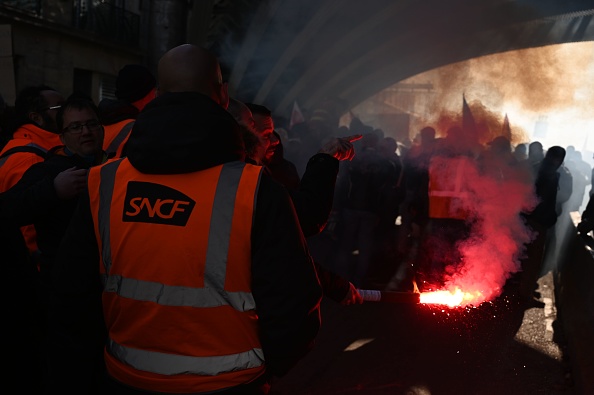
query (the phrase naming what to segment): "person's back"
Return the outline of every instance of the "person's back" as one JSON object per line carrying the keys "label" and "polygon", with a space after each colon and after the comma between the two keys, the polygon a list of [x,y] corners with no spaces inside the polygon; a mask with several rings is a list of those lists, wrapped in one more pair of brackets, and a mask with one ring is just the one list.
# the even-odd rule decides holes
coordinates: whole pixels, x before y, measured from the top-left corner
{"label": "person's back", "polygon": [[156,89],[156,81],[149,69],[144,66],[135,64],[128,64],[119,70],[116,82],[116,100],[106,98],[101,100],[99,104],[99,109],[101,113],[101,119],[105,129],[105,136],[103,148],[108,154],[114,154],[117,158],[122,156],[124,147],[139,112],[154,98]]}
{"label": "person's back", "polygon": [[520,143],[515,146],[513,150],[513,154],[517,161],[520,162],[524,161],[528,159],[528,145],[525,143]]}
{"label": "person's back", "polygon": [[398,208],[404,196],[403,185],[402,187],[403,173],[403,165],[401,159],[396,152],[397,148],[397,143],[395,139],[391,137],[384,137],[379,144],[379,154],[386,159],[390,165],[387,171],[387,175],[389,179],[386,189],[384,198],[382,203],[385,207],[384,211],[387,215],[388,219],[393,225],[398,214]]}
{"label": "person's back", "polygon": [[433,127],[427,126],[420,131],[421,143],[409,149],[407,155],[403,158],[404,174],[404,187],[406,190],[406,196],[405,207],[403,207],[403,214],[406,218],[409,214],[407,211],[411,210],[415,212],[416,222],[421,223],[425,223],[428,216],[428,196],[429,174],[429,166],[436,142],[435,136],[436,132]]}
{"label": "person's back", "polygon": [[388,160],[380,155],[377,149],[377,145],[379,142],[374,134],[365,134],[361,140],[362,149],[347,166],[347,178],[348,188],[346,196],[344,198],[344,207],[356,210],[375,212],[379,209],[382,197],[382,193],[385,193],[390,180],[390,171],[392,167]]}
{"label": "person's back", "polygon": [[557,202],[556,206],[557,214],[561,215],[571,197],[573,196],[574,192],[574,178],[571,172],[567,166],[563,163],[558,169],[559,177],[559,184],[557,196]]}
{"label": "person's back", "polygon": [[535,180],[538,174],[540,166],[543,160],[545,155],[544,153],[544,149],[542,145],[538,140],[529,144],[528,149],[528,156],[527,160],[532,170],[533,175]]}
{"label": "person's back", "polygon": [[580,152],[573,150],[570,157],[569,150],[564,164],[571,175],[572,183],[571,194],[565,205],[568,212],[575,211],[579,211],[584,201],[585,190],[590,182],[590,175],[591,171],[590,167],[586,164],[586,168],[584,168]]}
{"label": "person's back", "polygon": [[528,216],[546,229],[556,224],[557,218],[560,213],[559,208],[559,200],[558,196],[560,177],[559,169],[561,168],[565,155],[565,150],[561,147],[555,146],[548,149],[546,154],[541,163],[535,183],[535,192],[538,199],[538,203]]}
{"label": "person's back", "polygon": [[[104,279],[103,307],[109,338],[104,355],[110,379],[106,383],[105,393],[232,393],[265,394],[269,377],[283,375],[310,349],[319,327],[320,287],[287,191],[262,172],[262,167],[244,163],[239,127],[226,108],[228,98],[216,59],[204,50],[192,45],[182,45],[166,53],[159,63],[159,94],[138,117],[126,148],[127,156],[89,171],[89,203],[81,205],[81,212],[68,230],[60,256],[61,272],[56,269],[56,286],[59,298],[77,302],[81,297],[67,287],[76,271],[80,289],[92,289],[92,274],[99,269]],[[96,255],[100,252],[101,266]]]}
{"label": "person's back", "polygon": [[[534,185],[534,191],[537,201],[536,206],[527,212],[521,212],[533,234],[533,239],[526,247],[526,253],[522,261],[522,269],[519,296],[524,303],[531,303],[533,292],[536,288],[536,283],[544,266],[546,253],[551,244],[555,234],[554,229],[559,214],[558,207],[559,200],[558,195],[560,176],[559,170],[564,160],[566,153],[565,149],[559,146],[553,146],[548,149],[540,162]],[[538,142],[536,150],[540,151],[540,146]]]}
{"label": "person's back", "polygon": [[[379,221],[382,197],[386,192],[389,180],[390,163],[377,152],[378,136],[372,133],[368,133],[360,140],[361,146],[351,162],[346,163],[345,177],[340,180],[337,190],[336,208],[341,213],[343,233],[340,238],[339,249],[335,261],[336,271],[347,278],[358,287],[366,286],[367,277],[375,249],[376,231]],[[359,250],[354,263],[352,257],[355,249]]]}

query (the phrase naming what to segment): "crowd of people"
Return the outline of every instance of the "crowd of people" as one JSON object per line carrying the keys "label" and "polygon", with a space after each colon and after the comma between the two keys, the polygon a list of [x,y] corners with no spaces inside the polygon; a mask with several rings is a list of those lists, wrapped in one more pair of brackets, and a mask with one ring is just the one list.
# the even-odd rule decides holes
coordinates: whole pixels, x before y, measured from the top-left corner
{"label": "crowd of people", "polygon": [[[320,303],[322,296],[346,306],[363,303],[359,288],[413,290],[415,284],[434,289],[459,258],[455,243],[469,236],[469,223],[476,219],[462,202],[470,191],[464,186],[470,168],[500,181],[515,179],[533,186],[534,203],[519,214],[535,233],[526,256],[538,265],[526,265],[524,275],[532,286],[554,239],[552,230],[563,210],[580,211],[593,171],[573,147],[544,147],[538,142],[513,145],[501,135],[482,146],[455,125],[442,132],[427,125],[410,143],[400,142],[354,117],[348,127],[338,127],[337,118],[314,112],[310,118],[289,128],[265,106],[230,97],[217,58],[203,48],[184,43],[163,54],[156,77],[143,65],[125,65],[118,74],[115,99],[94,100],[78,92],[66,96],[46,84],[23,88],[12,107],[2,104],[0,167],[0,238],[9,274],[5,295],[18,302],[9,304],[10,340],[14,342],[9,377],[23,389],[34,393],[121,394],[178,393],[268,394],[274,377],[284,376],[313,346],[320,324]],[[530,298],[533,289],[526,286],[525,297]]]}
{"label": "crowd of people", "polygon": [[485,144],[480,144],[461,128],[455,125],[440,133],[430,126],[422,128],[408,146],[385,136],[382,130],[366,126],[367,132],[361,131],[359,119],[355,119],[355,127],[351,126],[350,132],[359,131],[364,137],[355,143],[355,156],[352,161],[341,163],[333,209],[328,226],[322,234],[310,241],[314,255],[361,288],[385,287],[390,290],[437,289],[443,284],[444,274],[460,262],[459,242],[469,238],[481,207],[470,207],[469,195],[476,195],[476,175],[491,178],[499,184],[501,200],[505,201],[508,182],[516,182],[529,186],[533,202],[527,201],[525,207],[519,207],[517,214],[526,225],[533,239],[527,246],[527,259],[540,272],[554,263],[558,253],[558,218],[569,218],[569,212],[584,210],[592,180],[592,169],[573,146],[544,148],[538,141],[513,145],[508,137],[496,136]]}

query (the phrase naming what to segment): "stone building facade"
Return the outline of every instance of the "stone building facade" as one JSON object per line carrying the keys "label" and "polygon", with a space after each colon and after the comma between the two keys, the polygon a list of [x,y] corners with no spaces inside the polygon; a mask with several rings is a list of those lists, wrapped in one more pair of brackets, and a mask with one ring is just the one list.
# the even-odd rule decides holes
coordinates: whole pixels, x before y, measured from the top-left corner
{"label": "stone building facade", "polygon": [[156,62],[166,46],[185,42],[188,16],[188,2],[167,0],[0,0],[0,92],[7,104],[13,105],[16,94],[27,85],[47,84],[66,95],[76,91],[89,95],[97,102],[106,97],[113,97],[115,86],[115,78],[120,68],[129,63],[144,64],[156,72]]}

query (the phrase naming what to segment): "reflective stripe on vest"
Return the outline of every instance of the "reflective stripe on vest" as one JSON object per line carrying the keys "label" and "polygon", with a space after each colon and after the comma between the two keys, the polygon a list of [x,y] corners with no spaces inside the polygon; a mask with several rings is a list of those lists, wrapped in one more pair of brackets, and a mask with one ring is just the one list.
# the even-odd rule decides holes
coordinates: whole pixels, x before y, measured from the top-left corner
{"label": "reflective stripe on vest", "polygon": [[[17,146],[10,148],[0,155],[0,167],[2,167],[8,159],[12,155],[16,153],[30,153],[41,157],[41,161],[43,161],[43,154],[47,153],[47,150],[40,146],[34,143],[29,143],[29,144]],[[18,149],[23,147],[27,147],[32,150],[26,149],[20,150]]]}
{"label": "reflective stripe on vest", "polygon": [[109,345],[111,354],[140,370],[165,375],[188,374],[194,374],[208,376],[212,376],[223,373],[244,369],[256,368],[262,365],[264,358],[263,353],[261,349],[256,349],[241,353],[231,355],[208,357],[197,357],[168,354],[123,347],[110,340]]}
{"label": "reflective stripe on vest", "polygon": [[114,138],[109,145],[105,150],[107,154],[116,154],[121,153],[120,147],[125,140],[126,140],[130,133],[135,122],[134,120],[126,124],[122,128]]}
{"label": "reflective stripe on vest", "polygon": [[[258,376],[264,369],[264,355],[257,339],[255,304],[248,281],[238,282],[228,278],[230,269],[236,275],[245,271],[236,265],[251,265],[243,247],[250,238],[253,209],[262,168],[239,162],[231,162],[203,172],[219,175],[211,189],[204,189],[215,193],[210,208],[210,218],[204,257],[197,260],[196,265],[203,265],[203,284],[179,285],[121,275],[123,263],[118,262],[118,236],[112,240],[118,229],[114,230],[112,222],[122,220],[120,209],[116,201],[122,197],[122,187],[132,182],[144,182],[159,186],[163,176],[144,175],[135,171],[125,157],[91,169],[89,176],[89,192],[102,264],[106,321],[110,330],[109,354],[124,364],[115,367],[123,383],[163,391],[157,382],[149,383],[154,377],[142,378],[142,371],[170,377],[173,383],[177,380],[179,392],[208,391],[220,389],[220,379],[214,384],[209,384],[213,375],[219,375],[235,385]],[[157,348],[136,339],[132,346],[112,335],[109,323],[113,320],[127,320],[114,311],[115,317],[111,317],[110,306],[120,298],[122,305],[130,306],[132,315],[140,314],[133,304],[162,316],[179,313],[176,309],[197,308],[187,312],[189,319],[200,320],[202,309],[208,317],[231,317],[241,325],[229,331],[254,331],[242,335],[249,343],[240,350],[213,355],[192,354],[197,345],[186,352],[170,351],[167,346],[170,342],[175,343],[178,339],[163,339]],[[175,176],[179,185],[200,185],[200,172]],[[238,221],[248,227],[239,240],[235,228]],[[173,324],[158,322],[156,332],[166,336],[165,326]],[[121,333],[126,330],[118,324],[119,336],[126,339],[134,335]],[[246,202],[252,209],[237,211],[238,204],[245,206]],[[196,383],[188,383],[192,374],[196,375]],[[124,227],[142,227],[147,225],[127,225],[121,222]],[[141,373],[126,373],[132,367]],[[233,255],[233,248],[242,250],[240,254]],[[143,331],[136,325],[134,331]],[[203,206],[199,209],[207,210],[209,206]],[[140,273],[132,267],[132,273]],[[162,186],[172,188],[174,184]],[[243,290],[240,284],[247,284]]]}
{"label": "reflective stripe on vest", "polygon": [[226,292],[224,297],[214,288],[193,288],[165,285],[160,283],[137,280],[115,275],[104,276],[104,291],[117,293],[119,296],[140,301],[144,301],[153,302],[161,305],[170,306],[211,307],[230,305],[236,310],[244,312],[255,309],[255,303],[251,294],[246,292]]}

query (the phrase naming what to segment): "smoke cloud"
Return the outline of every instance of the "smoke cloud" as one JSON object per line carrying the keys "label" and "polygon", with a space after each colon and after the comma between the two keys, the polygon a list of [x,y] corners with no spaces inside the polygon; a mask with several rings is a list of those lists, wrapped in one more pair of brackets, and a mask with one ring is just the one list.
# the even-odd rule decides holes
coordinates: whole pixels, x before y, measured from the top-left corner
{"label": "smoke cloud", "polygon": [[[457,245],[463,262],[458,269],[446,277],[445,285],[446,289],[458,288],[474,295],[473,304],[491,300],[499,295],[508,278],[521,269],[521,261],[526,244],[532,240],[532,234],[519,215],[520,211],[532,209],[536,203],[531,184],[519,168],[511,168],[501,160],[500,167],[490,167],[490,175],[479,170],[476,162],[467,167],[464,175],[469,193],[462,203],[470,218],[474,219],[471,226],[471,236]],[[496,178],[495,174],[511,176],[507,178]]]}
{"label": "smoke cloud", "polygon": [[[544,116],[548,119],[567,115],[561,122],[567,129],[574,131],[584,119],[591,119],[591,109],[594,105],[593,50],[592,43],[574,43],[493,55],[447,66],[415,77],[413,81],[432,81],[435,94],[425,113],[430,115],[418,119],[417,128],[433,124],[442,136],[449,127],[462,124],[462,94],[467,99],[476,123],[476,137],[478,142],[485,144],[502,133],[506,107],[516,110],[510,116],[513,144],[531,141],[529,123],[513,124],[523,114],[534,123],[535,116]],[[470,193],[462,203],[472,219],[470,237],[456,245],[461,258],[461,264],[447,273],[444,288],[450,291],[459,289],[474,296],[466,303],[477,304],[497,298],[510,275],[521,270],[521,262],[526,246],[534,237],[519,215],[520,211],[530,211],[536,203],[530,177],[521,174],[522,168],[510,169],[502,156],[499,163],[491,164],[491,170],[503,170],[512,177],[496,177],[496,173],[486,174],[475,164],[467,168],[464,176]],[[550,143],[544,145],[568,145],[566,131],[552,131],[565,139],[562,143]]]}
{"label": "smoke cloud", "polygon": [[[462,95],[464,94],[480,126],[482,137],[492,137],[500,132],[505,114],[508,114],[513,134],[512,143],[529,142],[537,119],[546,119],[550,125],[550,135],[556,135],[559,139],[551,138],[546,146],[567,144],[568,135],[578,133],[580,129],[592,128],[591,110],[594,106],[594,45],[590,42],[583,42],[512,51],[473,59],[439,68],[416,76],[402,82],[429,82],[433,84],[432,97],[424,109],[417,109],[417,113],[425,114],[412,120],[411,131],[419,130],[426,125],[435,125],[441,135],[446,131],[440,126],[457,121],[461,109]],[[584,139],[577,137],[571,144],[576,145]]]}

